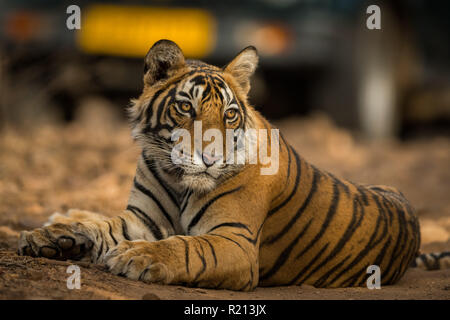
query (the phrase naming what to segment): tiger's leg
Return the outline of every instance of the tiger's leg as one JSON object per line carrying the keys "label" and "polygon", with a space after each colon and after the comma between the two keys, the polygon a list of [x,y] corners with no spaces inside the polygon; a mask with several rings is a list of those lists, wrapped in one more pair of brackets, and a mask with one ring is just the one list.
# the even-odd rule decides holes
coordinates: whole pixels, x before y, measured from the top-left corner
{"label": "tiger's leg", "polygon": [[251,200],[244,203],[238,199],[252,199],[246,193],[248,189],[237,192],[239,188],[231,190],[217,194],[211,194],[193,207],[197,209],[183,213],[183,223],[187,235],[176,235],[163,240],[154,242],[140,241],[123,241],[108,253],[105,258],[106,264],[112,273],[124,275],[130,278],[147,282],[156,282],[168,284],[178,284],[191,286],[249,291],[257,287],[259,276],[259,241],[267,205],[260,201]]}
{"label": "tiger's leg", "polygon": [[258,253],[254,245],[230,233],[220,233],[214,234],[207,234],[199,236],[172,236],[167,239],[155,242],[139,241],[123,241],[105,256],[106,264],[112,273],[124,275],[129,278],[146,282],[154,282],[168,284],[177,284],[197,287],[212,288],[219,288],[242,291],[254,290],[258,283]]}
{"label": "tiger's leg", "polygon": [[48,258],[64,260],[69,259],[76,260],[89,261],[102,264],[105,254],[123,240],[129,240],[142,239],[148,241],[160,240],[171,235],[173,231],[156,224],[152,220],[138,212],[127,210],[118,216],[109,218],[93,212],[78,210],[71,210],[65,215],[55,213],[42,228],[38,228],[31,231],[23,231],[20,236],[18,254],[36,257],[40,256]]}
{"label": "tiger's leg", "polygon": [[175,204],[167,200],[166,190],[156,177],[150,166],[145,166],[145,159],[141,156],[138,162],[138,166],[129,198],[127,210],[115,217],[109,218],[92,212],[79,210],[70,210],[67,215],[54,214],[45,226],[31,231],[22,232],[19,242],[19,254],[59,259],[73,259],[90,261],[102,264],[104,255],[113,247],[123,240],[141,240],[152,241],[164,239],[176,233],[179,228],[174,218],[177,214],[177,208]]}

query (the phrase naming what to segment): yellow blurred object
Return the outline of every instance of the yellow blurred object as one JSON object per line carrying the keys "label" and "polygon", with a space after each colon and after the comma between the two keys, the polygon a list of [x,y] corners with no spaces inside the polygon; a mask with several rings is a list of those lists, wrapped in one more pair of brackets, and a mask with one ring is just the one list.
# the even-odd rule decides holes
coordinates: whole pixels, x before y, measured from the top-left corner
{"label": "yellow blurred object", "polygon": [[132,57],[143,57],[153,43],[161,39],[168,39],[177,43],[187,57],[200,58],[209,54],[214,48],[216,40],[216,22],[214,17],[207,11],[201,9],[187,8],[156,8],[133,6],[94,5],[83,10],[81,30],[77,33],[77,41],[80,48],[85,52],[93,54],[102,54]]}

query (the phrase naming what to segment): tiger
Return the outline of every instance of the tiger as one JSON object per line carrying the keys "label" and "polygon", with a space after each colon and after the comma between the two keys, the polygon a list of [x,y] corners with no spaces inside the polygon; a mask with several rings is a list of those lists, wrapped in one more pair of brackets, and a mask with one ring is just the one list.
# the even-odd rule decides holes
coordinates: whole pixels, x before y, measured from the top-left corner
{"label": "tiger", "polygon": [[[246,47],[222,68],[185,57],[177,43],[162,39],[151,47],[144,60],[143,91],[137,99],[132,99],[128,107],[132,136],[141,149],[126,210],[113,217],[85,210],[71,209],[66,214],[54,213],[43,227],[20,233],[18,254],[53,259],[83,261],[104,265],[113,274],[144,282],[252,292],[258,286],[309,285],[328,288],[365,286],[368,266],[375,265],[380,268],[382,285],[392,284],[398,281],[419,255],[420,235],[418,218],[403,194],[393,187],[377,185],[364,185],[341,179],[309,163],[294,150],[280,133],[276,144],[266,143],[267,153],[279,151],[278,170],[272,174],[262,174],[261,169],[269,165],[260,162],[250,163],[247,158],[241,163],[224,162],[224,156],[206,151],[186,153],[186,159],[197,160],[174,163],[172,155],[177,142],[172,135],[179,128],[194,134],[194,122],[200,121],[203,129],[216,129],[225,136],[226,132],[236,133],[251,129],[276,130],[249,102],[250,78],[254,74],[259,58],[255,46]],[[238,151],[239,144],[231,147]]]}

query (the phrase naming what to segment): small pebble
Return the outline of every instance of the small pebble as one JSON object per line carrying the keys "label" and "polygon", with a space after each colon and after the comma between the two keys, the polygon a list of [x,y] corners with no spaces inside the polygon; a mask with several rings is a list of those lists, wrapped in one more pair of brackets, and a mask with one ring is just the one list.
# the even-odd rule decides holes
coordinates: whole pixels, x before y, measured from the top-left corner
{"label": "small pebble", "polygon": [[209,293],[205,290],[200,289],[196,289],[195,292],[202,294],[206,294]]}
{"label": "small pebble", "polygon": [[147,293],[142,296],[142,300],[161,300],[160,297],[153,293]]}
{"label": "small pebble", "polygon": [[311,289],[315,289],[315,287],[311,285],[306,284],[302,284],[300,287],[301,289],[305,289],[309,290]]}
{"label": "small pebble", "polygon": [[44,277],[43,273],[41,272],[34,271],[30,271],[29,274],[29,279],[32,280],[38,281],[43,279]]}

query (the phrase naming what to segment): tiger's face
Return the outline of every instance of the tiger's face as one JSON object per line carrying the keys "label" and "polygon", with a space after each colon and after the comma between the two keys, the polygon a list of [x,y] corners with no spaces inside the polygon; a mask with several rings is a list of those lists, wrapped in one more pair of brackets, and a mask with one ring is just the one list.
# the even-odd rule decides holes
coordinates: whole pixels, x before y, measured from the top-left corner
{"label": "tiger's face", "polygon": [[210,191],[223,181],[239,172],[245,164],[235,160],[239,150],[238,138],[248,129],[252,127],[252,111],[247,102],[247,94],[250,87],[249,78],[256,68],[257,60],[256,50],[252,47],[246,48],[223,69],[199,61],[185,60],[181,51],[175,43],[167,40],[159,40],[150,50],[145,59],[144,90],[139,99],[133,101],[130,110],[134,138],[141,144],[144,154],[153,160],[153,164],[160,170],[173,177],[185,189],[189,189],[197,193],[204,193]]}

